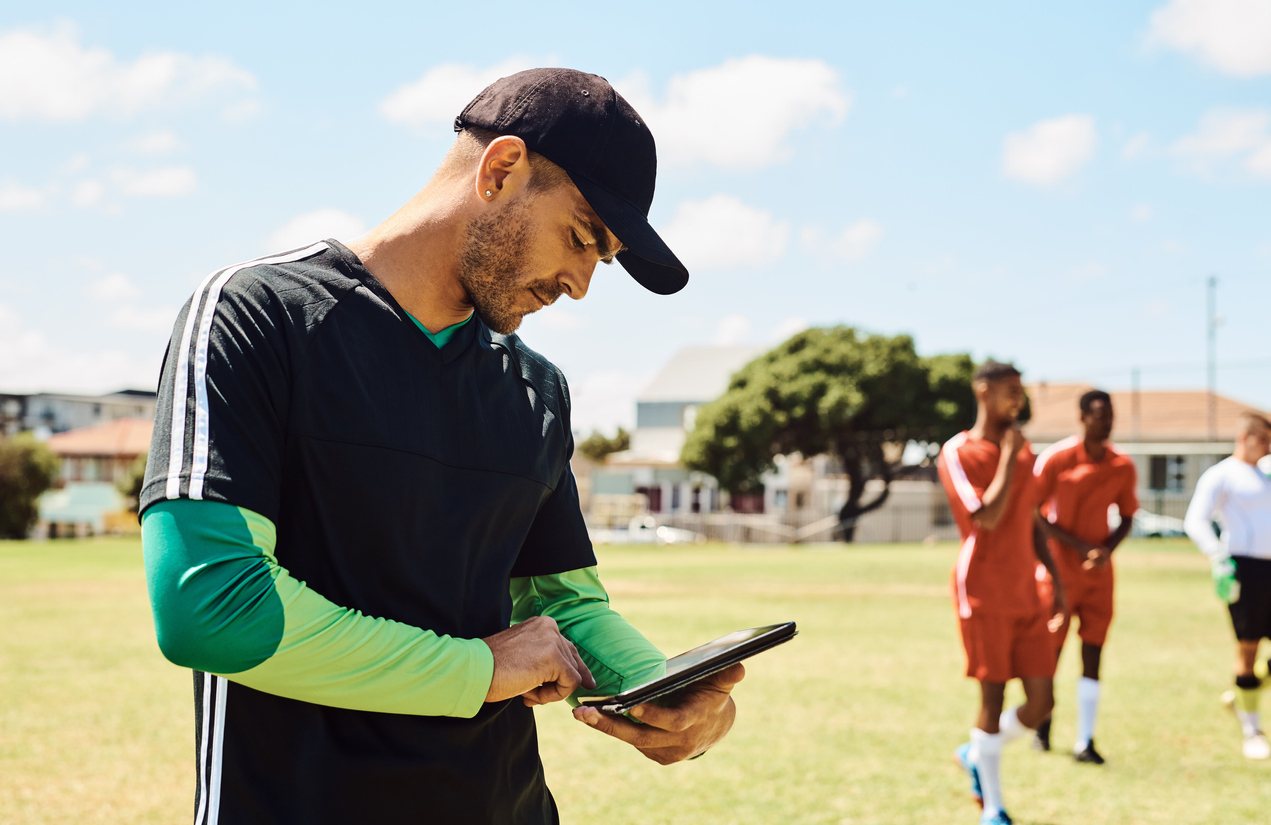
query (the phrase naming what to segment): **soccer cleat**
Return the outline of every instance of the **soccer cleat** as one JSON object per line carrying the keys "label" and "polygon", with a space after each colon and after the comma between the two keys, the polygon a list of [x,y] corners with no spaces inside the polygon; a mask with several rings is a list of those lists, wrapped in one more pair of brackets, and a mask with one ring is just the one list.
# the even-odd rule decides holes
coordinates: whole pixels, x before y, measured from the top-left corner
{"label": "soccer cleat", "polygon": [[1104,758],[1095,750],[1093,739],[1091,739],[1083,751],[1074,751],[1074,760],[1079,763],[1086,763],[1090,764],[1101,765],[1105,763]]}
{"label": "soccer cleat", "polygon": [[1252,736],[1248,736],[1244,738],[1242,749],[1243,754],[1246,758],[1251,759],[1263,760],[1271,758],[1271,744],[1263,733],[1259,732]]}
{"label": "soccer cleat", "polygon": [[1000,810],[992,814],[983,814],[980,821],[980,825],[1013,825],[1013,821],[1005,810]]}
{"label": "soccer cleat", "polygon": [[1051,719],[1048,718],[1040,723],[1034,734],[1032,742],[1032,746],[1035,750],[1048,752],[1051,748],[1050,741]]}
{"label": "soccer cleat", "polygon": [[967,774],[969,778],[972,797],[977,804],[983,807],[983,796],[977,766],[970,760],[969,753],[972,745],[968,742],[960,746],[955,752],[955,758],[958,764]]}

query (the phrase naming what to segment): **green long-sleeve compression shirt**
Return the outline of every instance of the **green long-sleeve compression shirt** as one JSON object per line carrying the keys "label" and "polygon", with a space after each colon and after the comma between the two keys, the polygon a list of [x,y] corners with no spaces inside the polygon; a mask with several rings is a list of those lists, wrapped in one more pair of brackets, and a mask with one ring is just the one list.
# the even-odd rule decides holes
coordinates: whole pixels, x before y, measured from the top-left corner
{"label": "green long-sleeve compression shirt", "polygon": [[[158,640],[164,655],[177,665],[220,675],[258,690],[308,702],[351,709],[423,715],[471,717],[481,708],[493,675],[493,657],[480,639],[459,639],[338,606],[290,575],[274,556],[276,529],[269,520],[250,510],[215,501],[175,499],[150,506],[142,520],[146,574]],[[597,681],[596,694],[616,693],[658,673],[666,658],[612,608],[594,566],[553,575],[511,579],[514,623],[539,614],[552,617],[575,646]]]}

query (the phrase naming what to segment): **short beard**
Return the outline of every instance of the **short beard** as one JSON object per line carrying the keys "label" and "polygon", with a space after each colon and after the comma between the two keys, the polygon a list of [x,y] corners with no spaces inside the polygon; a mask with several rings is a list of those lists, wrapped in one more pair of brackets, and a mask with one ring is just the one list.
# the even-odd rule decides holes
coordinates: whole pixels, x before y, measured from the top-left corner
{"label": "short beard", "polygon": [[564,290],[554,279],[525,283],[519,268],[526,258],[529,245],[528,212],[529,198],[522,194],[502,215],[473,218],[467,225],[464,248],[460,259],[459,280],[481,320],[493,331],[505,335],[513,333],[519,326],[526,313],[516,308],[517,300],[527,288],[532,289],[545,303],[552,303]]}

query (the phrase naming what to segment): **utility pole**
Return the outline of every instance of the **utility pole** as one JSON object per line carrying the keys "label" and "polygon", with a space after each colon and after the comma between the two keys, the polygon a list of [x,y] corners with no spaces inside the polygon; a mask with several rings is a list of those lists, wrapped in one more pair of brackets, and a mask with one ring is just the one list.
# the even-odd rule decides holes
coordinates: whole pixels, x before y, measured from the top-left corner
{"label": "utility pole", "polygon": [[1211,274],[1207,281],[1207,308],[1208,312],[1207,331],[1207,367],[1208,441],[1217,441],[1216,367],[1216,331],[1220,321],[1216,313],[1216,299],[1217,277]]}

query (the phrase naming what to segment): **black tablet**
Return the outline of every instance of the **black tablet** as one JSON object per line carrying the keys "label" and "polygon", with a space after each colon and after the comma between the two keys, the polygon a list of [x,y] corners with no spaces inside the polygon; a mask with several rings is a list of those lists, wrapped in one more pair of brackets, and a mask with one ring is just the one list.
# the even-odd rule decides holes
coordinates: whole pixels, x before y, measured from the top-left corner
{"label": "black tablet", "polygon": [[665,664],[665,674],[611,696],[587,696],[579,698],[579,705],[595,707],[606,713],[623,714],[638,705],[668,694],[765,650],[788,641],[798,634],[795,622],[785,623],[736,631],[669,659]]}

